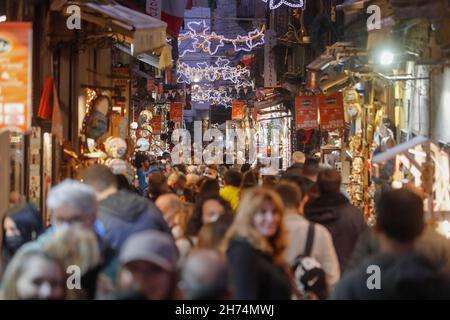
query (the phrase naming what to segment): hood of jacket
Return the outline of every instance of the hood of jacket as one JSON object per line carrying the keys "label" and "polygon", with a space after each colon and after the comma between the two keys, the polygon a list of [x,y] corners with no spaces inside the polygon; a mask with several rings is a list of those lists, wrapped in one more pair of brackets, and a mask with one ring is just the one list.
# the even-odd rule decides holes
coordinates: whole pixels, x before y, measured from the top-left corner
{"label": "hood of jacket", "polygon": [[132,192],[125,190],[120,190],[101,201],[99,205],[101,214],[112,215],[119,217],[124,220],[129,221],[133,221],[137,219],[139,215],[148,210],[149,204],[148,200]]}
{"label": "hood of jacket", "polygon": [[337,220],[339,216],[339,211],[345,206],[349,205],[349,201],[343,194],[337,193],[339,194],[333,194],[317,197],[319,198],[314,199],[305,206],[305,217],[310,220],[317,223],[325,223]]}

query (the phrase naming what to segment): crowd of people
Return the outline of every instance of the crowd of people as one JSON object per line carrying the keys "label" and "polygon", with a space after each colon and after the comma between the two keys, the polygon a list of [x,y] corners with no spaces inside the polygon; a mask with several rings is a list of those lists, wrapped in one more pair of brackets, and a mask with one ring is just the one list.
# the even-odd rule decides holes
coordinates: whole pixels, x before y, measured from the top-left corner
{"label": "crowd of people", "polygon": [[[376,225],[368,228],[362,211],[351,204],[342,187],[340,174],[334,169],[321,167],[319,160],[297,152],[293,154],[294,165],[277,176],[262,176],[260,167],[247,164],[230,166],[206,165],[193,166],[173,165],[167,153],[158,158],[142,154],[136,156],[137,179],[134,185],[102,164],[89,166],[82,173],[79,180],[67,179],[54,186],[48,193],[46,204],[51,214],[51,225],[45,226],[38,210],[16,193],[11,194],[11,208],[4,214],[1,262],[1,299],[101,299],[114,300],[137,299],[258,299],[281,300],[356,299],[450,299],[450,286],[448,268],[450,264],[450,242],[425,223],[423,200],[413,189],[387,190],[379,196],[376,207]],[[370,272],[378,267],[380,278]]]}

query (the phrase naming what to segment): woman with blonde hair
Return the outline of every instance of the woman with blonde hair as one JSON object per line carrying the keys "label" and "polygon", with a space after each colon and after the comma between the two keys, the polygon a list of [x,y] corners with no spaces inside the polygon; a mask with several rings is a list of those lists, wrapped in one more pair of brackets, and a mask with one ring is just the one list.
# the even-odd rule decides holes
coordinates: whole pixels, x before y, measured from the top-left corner
{"label": "woman with blonde hair", "polygon": [[[79,269],[80,275],[80,282],[81,288],[74,287],[74,289],[69,291],[69,299],[94,299],[97,285],[97,280],[101,267],[101,256],[97,238],[94,232],[79,225],[74,225],[57,231],[53,234],[44,247],[45,252],[63,262],[65,270],[74,276]],[[77,283],[74,278],[74,285]],[[76,270],[73,266],[76,266]]]}
{"label": "woman with blonde hair", "polygon": [[66,275],[62,265],[58,259],[38,249],[30,249],[16,254],[8,265],[4,274],[2,284],[1,299],[6,300],[65,300],[67,295],[66,284]]}
{"label": "woman with blonde hair", "polygon": [[240,202],[237,213],[233,223],[225,236],[224,247],[229,262],[234,292],[234,299],[242,300],[255,299],[263,299],[274,300],[291,299],[291,282],[282,255],[285,248],[285,231],[282,221],[284,210],[282,199],[273,191],[257,187],[246,190]]}

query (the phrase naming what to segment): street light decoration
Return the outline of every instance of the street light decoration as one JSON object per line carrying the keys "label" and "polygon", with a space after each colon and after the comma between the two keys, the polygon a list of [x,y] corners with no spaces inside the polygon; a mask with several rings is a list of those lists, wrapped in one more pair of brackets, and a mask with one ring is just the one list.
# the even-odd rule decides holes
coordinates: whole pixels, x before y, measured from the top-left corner
{"label": "street light decoration", "polygon": [[219,35],[214,32],[209,32],[209,28],[204,20],[200,21],[192,21],[187,23],[187,31],[179,35],[178,40],[181,46],[183,41],[192,40],[188,46],[180,50],[180,57],[184,57],[188,52],[193,53],[199,50],[202,52],[207,53],[211,55],[215,55],[219,49],[225,45],[225,43],[231,43],[233,46],[235,51],[245,51],[250,52],[256,47],[264,44],[264,35],[265,27],[264,25],[251,31],[246,35],[239,35],[235,38],[229,38],[223,35]]}
{"label": "street light decoration", "polygon": [[250,79],[250,70],[247,68],[239,65],[235,67],[229,65],[231,61],[219,57],[213,65],[209,65],[205,62],[197,63],[195,67],[190,66],[183,62],[179,63],[177,68],[178,80],[179,83],[185,83],[190,84],[193,82],[199,82],[203,80],[211,82],[219,80],[231,81],[236,87],[249,87],[254,85]]}
{"label": "street light decoration", "polygon": [[303,8],[304,6],[304,0],[261,0],[266,3],[269,2],[269,8],[272,10],[276,9],[282,5],[285,5],[294,8]]}

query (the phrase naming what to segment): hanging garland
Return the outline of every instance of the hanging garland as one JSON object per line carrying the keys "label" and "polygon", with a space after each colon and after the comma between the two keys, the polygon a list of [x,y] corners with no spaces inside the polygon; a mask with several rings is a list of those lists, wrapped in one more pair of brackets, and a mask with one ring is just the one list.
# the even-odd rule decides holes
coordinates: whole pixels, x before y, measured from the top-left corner
{"label": "hanging garland", "polygon": [[[209,28],[206,24],[205,20],[200,21],[194,21],[186,23],[188,31],[179,35],[178,40],[180,44],[184,41],[192,39],[193,40],[188,47],[183,49],[179,57],[184,57],[189,52],[193,53],[199,51],[212,55],[216,54],[219,48],[223,47],[227,43],[233,44],[235,51],[251,51],[256,47],[264,44],[264,35],[265,27],[264,25],[250,32],[245,36],[238,35],[236,38],[228,38],[223,35],[219,35],[214,32],[208,33]],[[198,28],[201,30],[197,32]]]}

